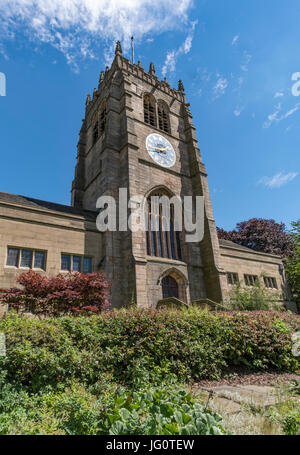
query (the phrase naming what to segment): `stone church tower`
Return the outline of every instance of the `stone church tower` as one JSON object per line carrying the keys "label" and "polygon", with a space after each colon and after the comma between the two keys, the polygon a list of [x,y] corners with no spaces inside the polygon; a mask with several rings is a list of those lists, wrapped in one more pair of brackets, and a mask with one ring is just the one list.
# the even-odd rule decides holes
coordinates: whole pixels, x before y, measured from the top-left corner
{"label": "stone church tower", "polygon": [[[185,234],[171,231],[166,236],[160,232],[151,233],[124,231],[98,233],[101,246],[101,258],[96,268],[105,272],[108,279],[113,283],[112,292],[112,306],[119,307],[135,302],[141,307],[155,306],[164,297],[176,297],[180,300],[188,303],[194,300],[207,298],[220,303],[227,285],[225,273],[221,267],[220,250],[210,199],[206,172],[198,146],[195,129],[181,80],[177,89],[171,88],[167,80],[159,81],[152,63],[148,72],[143,69],[141,62],[134,64],[122,56],[121,46],[118,41],[112,66],[101,72],[98,88],[94,90],[93,96],[87,98],[85,117],[83,121],[78,144],[77,163],[72,189],[72,207],[95,211],[97,199],[103,195],[111,195],[118,201],[120,187],[128,190],[128,199],[135,195],[143,195],[147,197],[152,195],[205,196],[205,229],[203,241],[196,243],[185,243]],[[152,139],[158,141],[157,159],[150,152]],[[174,156],[164,157],[165,149],[174,151]],[[163,219],[157,219],[159,226],[163,223]]]}
{"label": "stone church tower", "polygon": [[[177,89],[171,88],[167,80],[159,81],[152,63],[147,73],[141,63],[133,64],[122,56],[122,49],[118,42],[112,66],[101,73],[98,88],[87,98],[85,115],[80,132],[75,177],[72,186],[72,207],[0,191],[0,288],[16,287],[18,275],[31,269],[45,276],[53,277],[60,273],[78,272],[87,273],[103,271],[112,284],[111,299],[113,307],[122,307],[135,303],[142,308],[156,307],[172,301],[208,303],[207,299],[216,302],[227,300],[234,285],[238,283],[249,289],[259,282],[274,295],[274,300],[293,311],[298,311],[290,299],[282,259],[278,256],[257,251],[223,239],[218,240],[210,199],[206,173],[197,142],[195,130],[181,80]],[[171,211],[164,212],[161,203],[155,206],[144,204],[146,219],[151,229],[134,232],[127,228],[129,209],[121,219],[126,221],[125,228],[117,215],[117,230],[98,231],[96,221],[101,207],[96,203],[102,196],[112,196],[116,202],[116,212],[123,211],[129,201],[138,195],[152,202],[152,196],[167,197],[178,201],[187,196],[201,196],[204,203],[204,236],[202,240],[187,242],[190,232],[179,231],[175,205],[171,204]],[[125,203],[119,204],[119,189],[125,189]],[[8,309],[0,305],[0,317]]]}

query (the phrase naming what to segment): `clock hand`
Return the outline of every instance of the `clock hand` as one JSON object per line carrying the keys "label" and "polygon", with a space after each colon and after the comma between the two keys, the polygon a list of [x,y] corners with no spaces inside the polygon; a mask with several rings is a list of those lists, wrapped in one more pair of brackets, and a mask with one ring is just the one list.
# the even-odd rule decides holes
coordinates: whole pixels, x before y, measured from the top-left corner
{"label": "clock hand", "polygon": [[162,150],[158,148],[156,148],[156,152],[160,154],[166,154],[166,151]]}
{"label": "clock hand", "polygon": [[168,147],[157,147],[160,151],[165,152],[169,151],[171,148],[167,146]]}

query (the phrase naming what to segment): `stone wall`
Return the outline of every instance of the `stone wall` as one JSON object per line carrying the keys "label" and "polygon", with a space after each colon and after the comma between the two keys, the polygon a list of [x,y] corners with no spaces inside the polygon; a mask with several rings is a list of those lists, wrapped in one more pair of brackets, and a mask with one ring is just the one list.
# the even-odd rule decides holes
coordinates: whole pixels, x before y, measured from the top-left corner
{"label": "stone wall", "polygon": [[[257,276],[264,287],[264,283],[263,276],[271,277],[276,279],[278,290],[274,289],[269,290],[274,293],[274,299],[286,304],[289,305],[289,291],[284,272],[282,268],[282,261],[279,256],[257,252],[248,248],[242,247],[239,250],[239,246],[234,244],[230,245],[231,242],[227,242],[226,246],[221,244],[220,248],[222,265],[225,271],[238,274],[239,279],[242,286],[245,286],[244,276],[245,274]],[[232,287],[229,283],[225,293],[225,299],[227,298]]]}
{"label": "stone wall", "polygon": [[7,247],[16,247],[29,249],[46,251],[46,267],[45,271],[37,270],[41,273],[45,273],[48,276],[53,276],[61,272],[61,253],[65,253],[92,257],[92,263],[93,271],[96,271],[102,255],[101,250],[101,235],[96,229],[95,223],[81,216],[64,214],[52,211],[44,210],[39,210],[20,206],[0,203],[0,288],[16,287],[16,279],[18,275],[29,269],[12,267],[6,265],[7,253]]}

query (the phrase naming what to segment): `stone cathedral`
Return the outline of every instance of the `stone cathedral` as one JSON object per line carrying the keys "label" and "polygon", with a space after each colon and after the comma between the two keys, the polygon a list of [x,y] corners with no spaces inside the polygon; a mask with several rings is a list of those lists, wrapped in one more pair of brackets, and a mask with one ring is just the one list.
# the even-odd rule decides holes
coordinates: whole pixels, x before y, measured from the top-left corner
{"label": "stone cathedral", "polygon": [[[111,299],[113,307],[121,307],[134,303],[143,308],[155,307],[166,299],[175,298],[187,304],[196,301],[224,301],[232,285],[239,281],[245,286],[252,286],[258,280],[278,294],[281,301],[287,305],[288,295],[283,266],[279,257],[254,251],[231,242],[218,239],[210,198],[206,171],[198,145],[195,128],[182,81],[175,90],[166,80],[158,80],[153,63],[147,72],[140,63],[135,64],[123,57],[121,46],[118,41],[112,66],[101,72],[99,83],[92,96],[88,95],[77,148],[77,160],[71,194],[71,207],[12,194],[0,193],[0,288],[15,286],[16,277],[21,272],[32,269],[50,276],[70,271],[89,272],[103,271],[112,284]],[[150,199],[151,195],[204,196],[204,238],[199,242],[185,243],[185,233],[175,231],[171,212],[168,221],[157,215],[158,230],[145,232],[125,230],[99,232],[96,226],[97,211],[96,202],[101,195],[113,196],[118,204],[120,188],[127,188],[128,199],[136,194]],[[168,232],[161,232],[164,221],[172,226]]]}

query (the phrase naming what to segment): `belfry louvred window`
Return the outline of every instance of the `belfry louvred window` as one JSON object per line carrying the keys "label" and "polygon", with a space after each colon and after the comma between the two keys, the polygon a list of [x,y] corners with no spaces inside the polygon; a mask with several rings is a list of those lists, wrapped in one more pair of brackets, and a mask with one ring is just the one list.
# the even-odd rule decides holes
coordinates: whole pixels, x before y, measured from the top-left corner
{"label": "belfry louvred window", "polygon": [[169,213],[163,213],[163,209],[162,204],[157,204],[153,203],[152,196],[158,196],[159,198],[167,195],[162,193],[152,193],[147,200],[146,215],[147,219],[145,224],[149,227],[146,232],[147,254],[150,256],[162,257],[177,260],[182,260],[182,254],[180,232],[176,228],[176,223],[174,213],[174,206],[171,204]]}
{"label": "belfry louvred window", "polygon": [[170,134],[170,123],[169,112],[168,107],[165,102],[159,101],[157,106],[154,96],[147,94],[144,97],[144,119],[145,123],[150,125],[154,127],[158,127],[160,130]]}
{"label": "belfry louvred window", "polygon": [[155,103],[154,99],[149,95],[145,95],[144,100],[144,122],[152,126],[156,127],[156,120]]}
{"label": "belfry louvred window", "polygon": [[92,121],[93,127],[93,143],[94,145],[97,141],[103,134],[105,130],[107,113],[106,105],[106,101],[104,101],[101,105],[99,110],[98,110],[94,113]]}
{"label": "belfry louvred window", "polygon": [[159,103],[158,106],[158,123],[159,129],[163,131],[168,133],[170,132],[169,123],[169,116],[167,107],[162,103]]}
{"label": "belfry louvred window", "polygon": [[107,111],[106,106],[106,102],[103,102],[100,109],[99,121],[100,123],[99,128],[100,136],[104,133],[106,124]]}
{"label": "belfry louvred window", "polygon": [[93,143],[94,145],[97,141],[99,137],[99,129],[98,116],[98,112],[95,112],[93,116],[92,122],[93,124]]}
{"label": "belfry louvred window", "polygon": [[98,125],[98,121],[94,124],[93,131],[93,143],[94,145],[97,141],[99,137]]}

